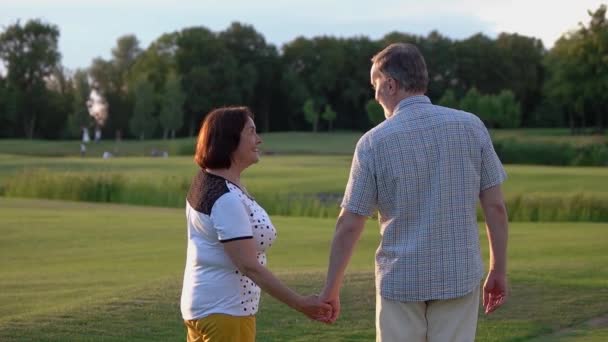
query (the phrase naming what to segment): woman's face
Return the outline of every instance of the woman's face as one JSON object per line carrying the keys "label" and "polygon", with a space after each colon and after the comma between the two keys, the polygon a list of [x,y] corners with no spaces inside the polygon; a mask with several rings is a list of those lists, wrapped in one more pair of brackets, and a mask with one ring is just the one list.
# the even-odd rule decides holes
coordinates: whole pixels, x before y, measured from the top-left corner
{"label": "woman's face", "polygon": [[249,116],[241,133],[239,145],[233,155],[234,161],[243,167],[247,167],[259,161],[259,150],[258,145],[263,142],[257,133],[255,124]]}

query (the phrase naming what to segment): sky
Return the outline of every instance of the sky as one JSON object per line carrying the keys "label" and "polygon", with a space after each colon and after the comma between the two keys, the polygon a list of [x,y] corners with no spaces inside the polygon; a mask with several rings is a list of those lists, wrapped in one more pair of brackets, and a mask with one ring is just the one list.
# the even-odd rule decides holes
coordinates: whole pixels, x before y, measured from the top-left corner
{"label": "sky", "polygon": [[453,39],[463,39],[480,32],[494,38],[501,32],[517,33],[541,39],[546,48],[551,48],[556,40],[567,31],[577,28],[579,22],[587,24],[589,20],[587,10],[596,10],[605,0],[371,0],[199,0],[0,0],[0,31],[17,22],[36,18],[57,25],[60,30],[59,48],[62,55],[62,64],[70,69],[87,68],[95,57],[109,58],[118,38],[126,34],[135,34],[143,48],[163,34],[194,26],[203,26],[214,31],[222,31],[235,21],[251,25],[269,41],[278,47],[300,36],[310,38],[323,35],[341,37],[366,36],[372,39],[377,39],[392,31],[424,35],[434,30]]}

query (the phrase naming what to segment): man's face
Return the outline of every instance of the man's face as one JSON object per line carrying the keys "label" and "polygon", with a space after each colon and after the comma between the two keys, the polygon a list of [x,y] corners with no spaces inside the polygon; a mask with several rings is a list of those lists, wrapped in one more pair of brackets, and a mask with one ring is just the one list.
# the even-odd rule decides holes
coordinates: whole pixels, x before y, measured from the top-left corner
{"label": "man's face", "polygon": [[392,115],[392,109],[389,104],[390,100],[389,85],[389,79],[381,73],[378,69],[375,64],[373,64],[370,73],[370,80],[373,87],[375,91],[375,99],[383,108],[386,119]]}

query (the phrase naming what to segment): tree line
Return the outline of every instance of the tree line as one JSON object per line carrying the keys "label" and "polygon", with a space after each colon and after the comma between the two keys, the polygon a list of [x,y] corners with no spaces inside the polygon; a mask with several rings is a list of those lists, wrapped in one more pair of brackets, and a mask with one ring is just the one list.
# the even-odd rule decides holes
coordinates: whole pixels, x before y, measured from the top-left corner
{"label": "tree line", "polygon": [[[480,33],[461,40],[454,40],[434,31],[425,36],[392,31],[376,41],[364,36],[345,38],[326,36],[309,38],[299,37],[279,47],[269,43],[253,26],[236,22],[223,31],[215,32],[200,25],[161,35],[144,49],[135,35],[126,35],[118,38],[110,59],[95,58],[88,68],[71,71],[62,66],[58,42],[60,31],[56,25],[35,19],[11,24],[0,33],[0,58],[4,66],[0,71],[0,137],[57,139],[81,137],[83,127],[101,129],[105,137],[158,138],[195,135],[205,113],[215,107],[236,104],[252,107],[259,131],[328,130],[366,130],[384,118],[380,108],[374,103],[369,78],[370,58],[389,43],[408,42],[417,44],[426,59],[430,81],[427,94],[433,102],[474,112],[491,128],[544,127],[570,127],[574,133],[587,127],[603,133],[607,121],[608,89],[608,27],[605,4],[589,13],[589,22],[562,36],[549,51],[538,38],[502,32],[494,39]],[[94,120],[90,113],[91,104],[90,95],[93,90],[103,97],[108,116],[103,122]]]}

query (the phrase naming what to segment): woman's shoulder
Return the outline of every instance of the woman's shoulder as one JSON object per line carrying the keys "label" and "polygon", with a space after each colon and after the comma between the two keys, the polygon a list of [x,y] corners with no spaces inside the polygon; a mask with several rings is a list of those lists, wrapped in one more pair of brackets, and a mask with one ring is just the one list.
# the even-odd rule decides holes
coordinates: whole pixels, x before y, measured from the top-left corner
{"label": "woman's shoulder", "polygon": [[211,210],[218,199],[227,194],[232,193],[228,187],[226,180],[218,176],[200,170],[193,179],[187,197],[187,201],[193,209],[207,215],[210,215]]}

